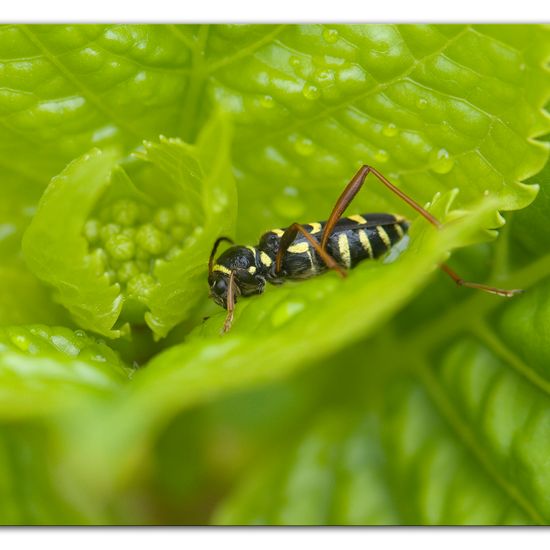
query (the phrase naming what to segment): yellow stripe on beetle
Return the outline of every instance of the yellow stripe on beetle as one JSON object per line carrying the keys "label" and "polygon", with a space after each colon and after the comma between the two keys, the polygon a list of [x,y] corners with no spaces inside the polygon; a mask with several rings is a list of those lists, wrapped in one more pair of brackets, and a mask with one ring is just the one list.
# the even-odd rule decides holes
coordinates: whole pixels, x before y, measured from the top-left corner
{"label": "yellow stripe on beetle", "polygon": [[399,240],[400,239],[404,236],[404,232],[401,226],[397,223],[393,226],[396,231],[398,235]]}
{"label": "yellow stripe on beetle", "polygon": [[224,266],[219,264],[215,264],[212,269],[213,273],[215,271],[223,272],[222,273],[229,275],[231,274],[231,270]]}
{"label": "yellow stripe on beetle", "polygon": [[309,243],[304,241],[300,243],[289,246],[287,250],[288,252],[298,254],[307,252],[309,249]]}
{"label": "yellow stripe on beetle", "polygon": [[338,238],[338,247],[341,259],[347,268],[350,268],[351,264],[351,256],[348,237],[345,233],[341,233]]}
{"label": "yellow stripe on beetle", "polygon": [[377,226],[377,231],[379,236],[385,245],[387,249],[391,248],[391,242],[390,238],[388,234],[382,226]]}
{"label": "yellow stripe on beetle", "polygon": [[347,218],[358,223],[359,224],[366,224],[367,222],[367,221],[363,216],[359,215],[351,215],[347,217]]}
{"label": "yellow stripe on beetle", "polygon": [[316,234],[320,232],[322,228],[322,227],[321,223],[317,222],[312,222],[307,224],[307,225],[311,226],[311,230],[309,232],[311,235]]}
{"label": "yellow stripe on beetle", "polygon": [[273,263],[271,258],[269,255],[262,251],[260,251],[260,260],[263,265],[267,267],[270,267],[272,264]]}
{"label": "yellow stripe on beetle", "polygon": [[373,251],[371,243],[367,234],[365,230],[361,229],[358,233],[361,244],[363,248],[367,253],[369,257],[369,258],[373,258]]}

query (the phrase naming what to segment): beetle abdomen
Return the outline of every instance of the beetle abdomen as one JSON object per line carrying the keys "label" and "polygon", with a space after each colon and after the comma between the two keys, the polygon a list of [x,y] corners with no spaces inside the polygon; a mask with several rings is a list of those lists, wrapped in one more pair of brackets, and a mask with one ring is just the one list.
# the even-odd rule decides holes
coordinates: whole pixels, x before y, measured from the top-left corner
{"label": "beetle abdomen", "polygon": [[[389,251],[407,232],[409,224],[404,218],[392,214],[370,213],[359,215],[354,215],[338,220],[327,243],[327,252],[343,267],[348,269],[354,267],[363,260],[377,258]],[[325,264],[304,236],[299,233],[284,255],[282,268],[286,278],[301,279],[312,277],[328,269]],[[267,252],[271,257],[275,258],[284,229],[274,229],[264,234],[261,239],[258,248]],[[314,222],[307,224],[302,224],[306,231],[320,241],[325,222]]]}

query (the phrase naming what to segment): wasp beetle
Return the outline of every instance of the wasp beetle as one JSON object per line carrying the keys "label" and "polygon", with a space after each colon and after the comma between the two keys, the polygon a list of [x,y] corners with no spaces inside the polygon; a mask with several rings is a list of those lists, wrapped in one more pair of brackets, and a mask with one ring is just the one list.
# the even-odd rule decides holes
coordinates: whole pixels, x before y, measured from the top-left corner
{"label": "wasp beetle", "polygon": [[[222,332],[227,332],[231,327],[235,305],[238,296],[248,296],[262,293],[266,283],[279,284],[288,279],[308,279],[330,269],[337,271],[342,277],[346,277],[346,270],[354,267],[363,260],[377,258],[389,251],[407,232],[410,223],[403,217],[391,214],[371,213],[342,217],[343,213],[363,185],[368,174],[372,173],[382,183],[437,228],[441,228],[441,223],[411,198],[396,187],[372,166],[363,165],[348,184],[338,199],[327,221],[304,224],[295,223],[284,229],[274,229],[263,234],[257,246],[232,246],[220,255],[214,263],[214,257],[220,242],[234,243],[225,236],[217,239],[210,254],[208,276],[211,296],[217,304],[228,310]],[[510,298],[522,290],[505,290],[463,280],[446,265],[441,265],[442,270],[452,278],[457,285],[469,287]]]}

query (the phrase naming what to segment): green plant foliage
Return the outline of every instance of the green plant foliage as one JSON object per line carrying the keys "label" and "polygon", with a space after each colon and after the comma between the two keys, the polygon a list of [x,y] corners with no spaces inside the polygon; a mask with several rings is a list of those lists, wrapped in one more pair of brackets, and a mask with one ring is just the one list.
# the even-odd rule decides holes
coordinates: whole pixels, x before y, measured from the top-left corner
{"label": "green plant foliage", "polygon": [[[196,148],[175,139],[162,138],[158,144],[147,142],[140,158],[151,163],[156,170],[146,174],[151,188],[153,176],[156,188],[140,191],[120,167],[115,166],[114,157],[96,149],[73,162],[51,182],[41,199],[37,213],[25,234],[23,250],[30,268],[41,279],[57,289],[56,299],[67,308],[80,326],[112,338],[123,336],[128,326],[113,330],[115,323],[146,321],[156,334],[163,336],[186,316],[199,299],[210,243],[214,241],[219,231],[226,233],[233,230],[236,198],[228,158],[228,125],[217,119],[207,126]],[[98,202],[103,204],[96,218],[92,212]],[[211,151],[218,152],[212,160]],[[208,168],[203,174],[202,165]]]}
{"label": "green plant foliage", "polygon": [[128,380],[131,372],[113,351],[106,344],[89,337],[82,330],[74,332],[64,327],[48,327],[41,325],[0,328],[0,364],[1,394],[0,407],[4,418],[15,418],[55,413],[57,407],[79,398],[91,397],[97,394],[112,394]]}
{"label": "green plant foliage", "polygon": [[[548,319],[550,262],[547,252],[549,192],[548,146],[541,140],[550,130],[550,120],[544,108],[550,97],[550,32],[546,27],[493,25],[8,25],[0,28],[1,181],[0,225],[0,524],[110,523],[347,524],[550,524]],[[409,237],[398,252],[379,262],[363,262],[343,281],[334,272],[309,281],[268,288],[263,296],[239,300],[231,333],[220,335],[225,312],[209,300],[206,273],[211,244],[222,234],[253,245],[267,228],[325,219],[346,182],[363,162],[374,166],[446,224],[438,232],[370,176],[349,212],[394,211],[412,219]],[[447,260],[464,278],[527,291],[510,300],[455,287],[434,268]]]}

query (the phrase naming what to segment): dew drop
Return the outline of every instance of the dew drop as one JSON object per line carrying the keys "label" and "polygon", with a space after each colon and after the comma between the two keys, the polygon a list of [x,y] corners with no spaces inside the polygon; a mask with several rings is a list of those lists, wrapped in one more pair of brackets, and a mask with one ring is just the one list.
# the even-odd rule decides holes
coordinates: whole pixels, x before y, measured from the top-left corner
{"label": "dew drop", "polygon": [[398,134],[398,130],[396,125],[392,123],[390,123],[384,127],[382,131],[383,135],[387,137],[393,137],[397,135]]}
{"label": "dew drop", "polygon": [[310,100],[315,100],[319,98],[320,96],[320,91],[318,87],[312,84],[308,83],[304,87],[302,91],[303,96],[307,99]]}
{"label": "dew drop", "polygon": [[331,44],[335,43],[338,39],[339,38],[339,34],[337,30],[335,29],[325,28],[322,34],[323,38],[327,43]]}
{"label": "dew drop", "polygon": [[77,356],[80,352],[79,347],[72,342],[67,338],[63,336],[59,335],[53,335],[50,339],[52,343],[58,350],[67,355],[72,356]]}
{"label": "dew drop", "polygon": [[294,69],[298,69],[301,65],[301,61],[298,57],[294,56],[291,56],[289,59],[289,63]]}
{"label": "dew drop", "polygon": [[388,161],[389,159],[389,154],[386,150],[380,149],[375,153],[374,157],[377,162],[384,163]]}
{"label": "dew drop", "polygon": [[294,146],[297,153],[302,156],[310,156],[314,153],[315,147],[311,139],[306,137],[302,137],[297,140]]}
{"label": "dew drop", "polygon": [[421,98],[417,100],[416,104],[417,108],[421,110],[425,110],[426,109],[428,105],[428,101],[424,98]]}
{"label": "dew drop", "polygon": [[274,107],[275,103],[273,97],[269,95],[263,95],[260,100],[260,104],[263,108],[267,109],[271,109]]}
{"label": "dew drop", "polygon": [[433,151],[430,155],[430,164],[431,170],[438,174],[446,174],[451,171],[454,166],[454,160],[446,149],[442,148],[437,151]]}
{"label": "dew drop", "polygon": [[25,336],[21,334],[16,334],[11,336],[11,340],[14,345],[18,348],[23,351],[27,351],[29,348],[30,344],[30,340]]}
{"label": "dew drop", "polygon": [[274,311],[271,316],[271,320],[273,327],[277,327],[282,325],[289,321],[293,317],[300,312],[305,308],[305,304],[303,302],[295,301],[285,301],[284,303],[279,305]]}
{"label": "dew drop", "polygon": [[335,72],[330,69],[322,69],[315,71],[314,76],[315,81],[319,84],[326,85],[330,83],[335,81]]}

